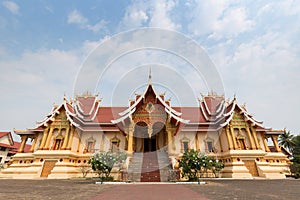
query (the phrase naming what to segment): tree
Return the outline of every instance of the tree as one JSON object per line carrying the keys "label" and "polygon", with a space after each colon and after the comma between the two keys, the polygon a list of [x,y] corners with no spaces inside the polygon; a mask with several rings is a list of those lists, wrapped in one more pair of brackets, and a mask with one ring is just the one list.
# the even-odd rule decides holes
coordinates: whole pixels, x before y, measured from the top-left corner
{"label": "tree", "polygon": [[181,167],[182,173],[182,177],[186,177],[190,181],[195,181],[199,180],[200,176],[201,178],[205,172],[207,174],[209,171],[213,173],[216,178],[217,174],[224,168],[224,164],[214,158],[203,155],[199,152],[192,149],[192,150],[185,151],[180,161],[179,162],[179,167]]}
{"label": "tree", "polygon": [[98,174],[101,181],[106,180],[110,180],[110,175],[111,171],[115,165],[120,164],[121,164],[126,160],[127,156],[127,154],[123,152],[114,153],[112,152],[103,152],[99,153],[94,153],[89,161],[93,170],[94,171]]}
{"label": "tree", "polygon": [[296,135],[298,136],[294,136],[292,140],[292,145],[291,150],[293,154],[293,157],[298,156],[300,156],[300,135]]}
{"label": "tree", "polygon": [[292,140],[292,145],[291,149],[292,153],[292,160],[290,161],[294,162],[290,165],[290,170],[292,174],[293,174],[295,178],[299,178],[300,176],[300,135],[296,135],[298,136],[294,136]]}
{"label": "tree", "polygon": [[201,169],[202,161],[203,160],[199,159],[199,153],[196,151],[192,149],[192,150],[185,151],[179,163],[179,167],[183,168],[182,169],[182,177],[187,177],[189,181],[196,181],[198,178],[197,174]]}
{"label": "tree", "polygon": [[293,141],[294,136],[289,132],[291,131],[286,132],[286,129],[283,134],[279,136],[279,145],[280,145],[286,148],[290,151],[292,151],[292,149],[294,145],[294,139]]}

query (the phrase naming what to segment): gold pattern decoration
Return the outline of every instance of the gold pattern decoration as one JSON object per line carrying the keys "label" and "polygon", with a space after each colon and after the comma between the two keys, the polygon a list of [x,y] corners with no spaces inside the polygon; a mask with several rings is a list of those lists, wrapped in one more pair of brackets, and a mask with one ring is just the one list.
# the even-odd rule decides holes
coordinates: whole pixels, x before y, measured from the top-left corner
{"label": "gold pattern decoration", "polygon": [[245,121],[244,117],[242,116],[243,115],[237,112],[235,110],[233,116],[231,123],[234,128],[238,127],[239,128],[245,128],[247,124]]}

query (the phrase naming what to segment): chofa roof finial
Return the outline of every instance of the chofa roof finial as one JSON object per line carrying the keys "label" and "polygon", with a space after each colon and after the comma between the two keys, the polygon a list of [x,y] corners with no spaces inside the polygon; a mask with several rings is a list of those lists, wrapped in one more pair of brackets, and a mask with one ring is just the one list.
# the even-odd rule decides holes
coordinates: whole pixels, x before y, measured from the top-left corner
{"label": "chofa roof finial", "polygon": [[149,76],[148,83],[151,84],[152,84],[152,75],[151,68],[150,66],[149,72]]}

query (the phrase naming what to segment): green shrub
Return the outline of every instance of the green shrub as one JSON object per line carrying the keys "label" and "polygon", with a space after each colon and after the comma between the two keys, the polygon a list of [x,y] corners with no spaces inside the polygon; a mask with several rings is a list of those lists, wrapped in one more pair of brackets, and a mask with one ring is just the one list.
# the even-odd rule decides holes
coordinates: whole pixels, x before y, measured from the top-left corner
{"label": "green shrub", "polygon": [[92,170],[96,172],[101,180],[101,181],[105,181],[113,179],[113,177],[110,177],[111,170],[112,170],[114,166],[118,164],[122,164],[126,159],[127,158],[127,154],[123,152],[114,153],[112,152],[100,152],[102,153],[97,153],[93,154],[89,161],[89,164],[91,164]]}
{"label": "green shrub", "polygon": [[216,178],[217,174],[224,168],[224,164],[214,158],[203,155],[199,152],[192,149],[192,150],[185,151],[180,161],[179,162],[179,167],[181,168],[182,172],[182,177],[188,178],[189,181],[197,181],[201,176],[202,178],[204,173],[206,173],[207,174],[209,170],[213,173]]}

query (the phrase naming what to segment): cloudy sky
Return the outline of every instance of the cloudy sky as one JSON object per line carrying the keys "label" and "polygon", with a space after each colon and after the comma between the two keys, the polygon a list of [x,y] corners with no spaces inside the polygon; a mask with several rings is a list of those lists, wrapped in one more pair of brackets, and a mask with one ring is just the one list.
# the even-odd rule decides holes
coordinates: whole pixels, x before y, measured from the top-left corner
{"label": "cloudy sky", "polygon": [[[217,0],[203,1],[175,1],[170,0],[152,1],[106,1],[102,0],[94,1],[52,1],[42,0],[40,1],[1,1],[0,12],[0,130],[24,129],[34,127],[36,121],[41,120],[51,109],[54,102],[58,104],[62,102],[64,94],[69,98],[74,96],[74,84],[79,73],[92,51],[102,42],[121,32],[141,28],[149,27],[162,28],[182,34],[194,41],[203,48],[214,64],[222,80],[225,96],[232,99],[235,93],[240,104],[246,103],[248,111],[258,120],[262,120],[266,126],[276,129],[286,128],[295,134],[300,133],[299,122],[300,104],[300,72],[300,2],[291,0],[257,1],[221,1]],[[168,72],[158,73],[157,66],[153,66],[152,77],[158,83],[163,82],[163,87],[168,88],[168,83],[162,81],[166,79],[173,83],[171,92],[182,86],[174,77],[180,76],[180,72],[163,76]],[[103,104],[109,104],[106,97],[110,95],[111,90],[103,85],[97,86],[96,91],[103,100]],[[193,92],[200,98],[200,92],[207,93],[202,81],[194,81]],[[155,53],[144,51],[131,54],[126,57],[141,58],[146,57],[150,54],[157,57]],[[111,79],[120,79],[133,80],[132,74],[124,71],[128,77],[112,73]],[[147,81],[149,65],[143,71],[135,70],[143,80]],[[194,80],[190,72],[185,74],[184,79]],[[129,94],[139,87],[128,85]],[[115,103],[127,105],[127,99]],[[173,58],[173,65],[182,63]],[[160,54],[165,59],[168,55]],[[197,104],[196,100],[190,104]]]}

